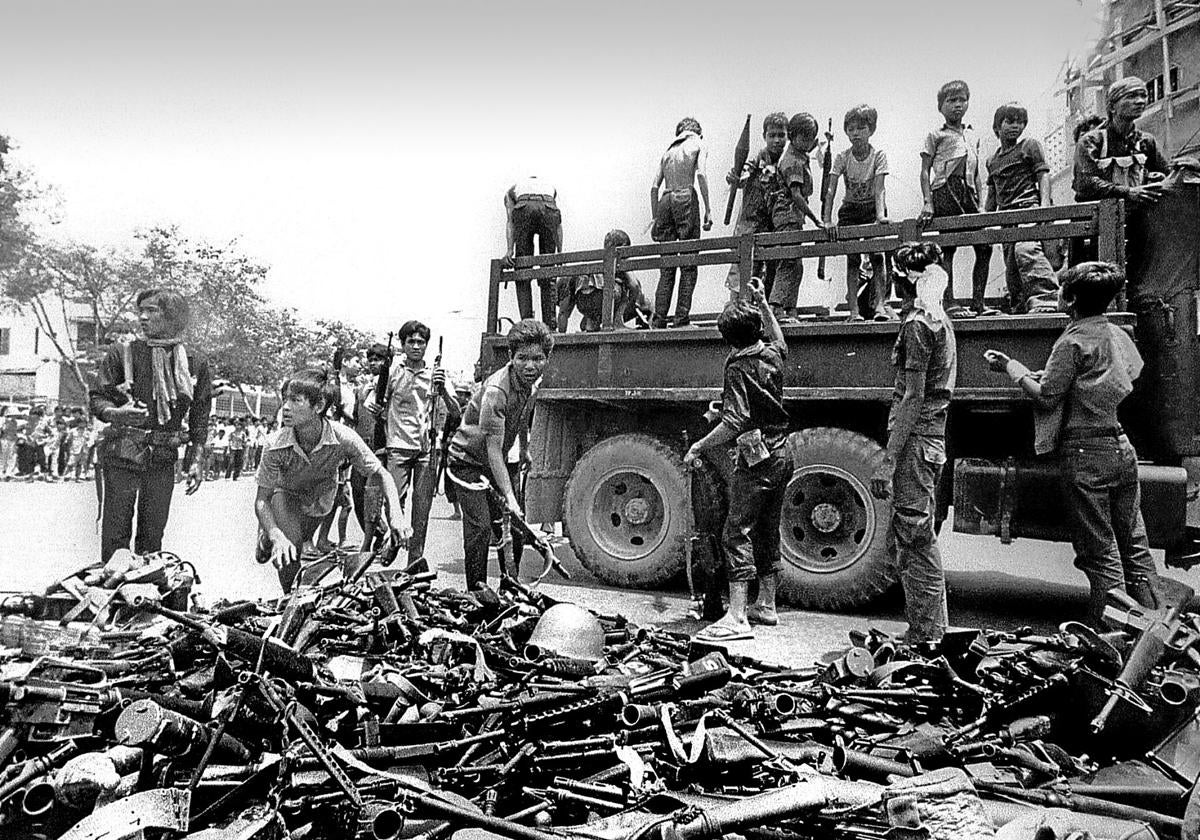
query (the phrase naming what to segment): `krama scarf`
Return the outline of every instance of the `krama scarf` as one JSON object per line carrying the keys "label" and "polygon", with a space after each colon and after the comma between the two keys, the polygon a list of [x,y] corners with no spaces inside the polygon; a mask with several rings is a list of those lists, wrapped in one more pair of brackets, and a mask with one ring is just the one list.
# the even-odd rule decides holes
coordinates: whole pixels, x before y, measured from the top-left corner
{"label": "krama scarf", "polygon": [[164,426],[170,419],[172,410],[180,396],[184,396],[190,401],[193,396],[193,384],[185,347],[178,338],[156,339],[147,337],[145,340],[151,349],[151,365],[153,381],[153,396],[155,401],[158,424]]}

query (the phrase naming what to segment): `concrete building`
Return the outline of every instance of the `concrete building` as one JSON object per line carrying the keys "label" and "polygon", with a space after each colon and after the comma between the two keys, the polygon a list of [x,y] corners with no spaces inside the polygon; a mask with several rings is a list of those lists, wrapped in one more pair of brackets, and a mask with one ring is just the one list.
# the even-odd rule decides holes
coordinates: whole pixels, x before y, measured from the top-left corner
{"label": "concrete building", "polygon": [[[86,395],[51,338],[33,315],[22,309],[3,307],[0,311],[0,403],[85,405]],[[97,326],[88,306],[68,303],[64,308],[56,301],[46,309],[51,319],[50,326],[59,342],[82,358],[85,372],[90,368],[85,356],[96,347]]]}
{"label": "concrete building", "polygon": [[1200,154],[1200,5],[1192,0],[1109,0],[1104,5],[1102,33],[1090,55],[1066,69],[1051,122],[1054,127],[1043,140],[1052,175],[1054,203],[1073,202],[1071,186],[1075,126],[1089,114],[1106,114],[1104,91],[1110,83],[1125,76],[1137,76],[1147,81],[1151,102],[1138,126],[1154,135],[1167,158]]}

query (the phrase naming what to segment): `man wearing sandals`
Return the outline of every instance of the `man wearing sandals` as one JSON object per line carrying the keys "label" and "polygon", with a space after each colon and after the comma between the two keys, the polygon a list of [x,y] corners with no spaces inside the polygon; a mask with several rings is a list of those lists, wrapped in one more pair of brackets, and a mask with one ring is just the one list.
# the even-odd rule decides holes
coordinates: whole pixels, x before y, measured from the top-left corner
{"label": "man wearing sandals", "polygon": [[[752,638],[751,624],[776,625],[778,621],[775,599],[780,566],[779,529],[785,490],[792,473],[792,462],[785,449],[790,419],[783,404],[783,361],[788,351],[780,326],[765,296],[760,279],[754,278],[750,285],[752,302],[730,301],[721,314],[716,325],[732,349],[725,366],[721,420],[708,435],[696,442],[686,453],[683,463],[692,468],[704,450],[735,444],[737,455],[730,492],[731,504],[722,535],[729,581],[729,606],[725,616],[696,634],[699,641],[725,642]],[[757,602],[748,606],[749,584],[757,576],[759,587]]]}

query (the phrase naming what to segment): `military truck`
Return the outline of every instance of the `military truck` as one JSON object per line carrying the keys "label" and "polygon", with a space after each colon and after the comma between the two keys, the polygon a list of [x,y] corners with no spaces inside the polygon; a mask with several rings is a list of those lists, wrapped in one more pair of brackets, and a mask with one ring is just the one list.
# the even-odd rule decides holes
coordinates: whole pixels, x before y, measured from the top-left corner
{"label": "military truck", "polygon": [[[682,575],[694,530],[719,533],[731,465],[727,457],[710,458],[693,485],[680,457],[709,427],[702,414],[720,396],[726,349],[713,317],[692,317],[699,329],[628,330],[613,324],[614,273],[652,271],[665,267],[739,264],[741,278],[749,278],[755,261],[791,257],[814,258],[892,251],[904,241],[928,240],[951,246],[1092,238],[1102,259],[1125,265],[1126,211],[1121,201],[1110,201],[841,228],[837,242],[816,230],[702,239],[517,258],[512,267],[493,261],[482,355],[485,370],[494,370],[508,359],[498,314],[501,291],[516,280],[552,282],[557,278],[596,274],[604,283],[603,323],[599,332],[559,334],[537,398],[526,506],[532,521],[561,523],[580,562],[603,582],[624,587],[654,588]],[[789,346],[783,394],[794,424],[789,443],[795,466],[783,510],[781,599],[798,606],[833,610],[863,605],[891,588],[899,574],[885,544],[890,503],[871,497],[868,480],[882,456],[894,377],[890,359],[898,324],[813,319],[782,327]],[[1148,364],[1123,420],[1142,456],[1143,507],[1152,545],[1166,550],[1169,565],[1195,563],[1199,533],[1187,523],[1187,459],[1200,453],[1200,398],[1195,291],[1200,285],[1197,261],[1197,186],[1178,189],[1152,223],[1143,217],[1131,224],[1147,247],[1130,269],[1129,309],[1112,314],[1116,322],[1134,331]],[[989,371],[982,351],[996,347],[1035,366],[1046,358],[1068,317],[1054,313],[957,320],[958,376],[947,432],[948,465],[939,488],[939,521],[953,504],[953,529],[1003,539],[1069,540],[1053,463],[1034,458],[1032,406],[1005,376]]]}

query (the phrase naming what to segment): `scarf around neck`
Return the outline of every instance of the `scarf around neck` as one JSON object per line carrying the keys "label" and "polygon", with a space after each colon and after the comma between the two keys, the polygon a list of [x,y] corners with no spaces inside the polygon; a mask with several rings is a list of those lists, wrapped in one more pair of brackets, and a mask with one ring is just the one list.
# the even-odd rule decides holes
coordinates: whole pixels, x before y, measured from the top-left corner
{"label": "scarf around neck", "polygon": [[193,384],[186,352],[184,345],[178,338],[160,339],[146,337],[145,340],[151,349],[151,367],[153,383],[153,395],[155,402],[158,425],[165,425],[170,419],[172,411],[180,396],[184,396],[190,401],[193,396]]}

